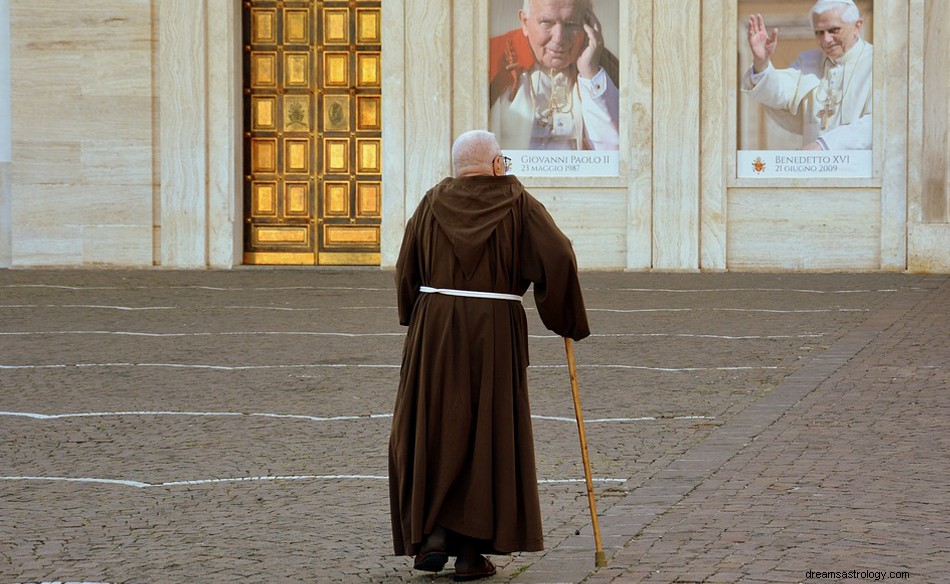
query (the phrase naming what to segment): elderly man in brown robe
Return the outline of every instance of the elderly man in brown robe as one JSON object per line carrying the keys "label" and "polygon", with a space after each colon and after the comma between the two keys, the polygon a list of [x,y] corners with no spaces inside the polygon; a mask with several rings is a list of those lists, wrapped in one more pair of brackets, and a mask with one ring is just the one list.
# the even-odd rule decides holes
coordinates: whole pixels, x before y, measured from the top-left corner
{"label": "elderly man in brown robe", "polygon": [[496,567],[484,555],[543,550],[543,542],[527,384],[528,349],[526,316],[520,299],[532,283],[537,310],[544,325],[559,335],[579,340],[590,335],[572,244],[556,225],[544,206],[527,192],[517,178],[506,174],[507,162],[493,133],[476,130],[460,135],[452,149],[455,178],[446,178],[427,192],[407,224],[395,270],[400,324],[408,325],[389,448],[389,480],[394,553],[414,557],[414,569],[437,572],[455,555],[455,581],[472,580],[493,575]]}

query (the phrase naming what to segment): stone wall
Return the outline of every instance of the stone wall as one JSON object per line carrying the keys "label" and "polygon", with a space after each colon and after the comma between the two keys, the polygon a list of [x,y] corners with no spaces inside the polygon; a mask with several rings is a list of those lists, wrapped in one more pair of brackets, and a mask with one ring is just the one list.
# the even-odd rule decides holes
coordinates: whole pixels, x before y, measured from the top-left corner
{"label": "stone wall", "polygon": [[12,129],[13,138],[12,175],[12,265],[152,265],[154,109],[153,94],[153,44],[151,4],[148,0],[89,0],[66,4],[52,0],[11,0]]}
{"label": "stone wall", "polygon": [[[593,178],[524,178],[529,189],[544,202],[575,245],[579,261],[586,269],[692,270],[895,270],[950,271],[950,193],[946,184],[950,96],[945,76],[925,73],[940,68],[950,42],[945,3],[935,0],[874,0],[875,98],[874,174],[870,179],[792,180],[735,179],[736,49],[740,42],[738,0],[621,0],[620,35],[622,124],[620,176]],[[241,4],[239,0],[0,0],[10,5],[11,161],[0,160],[0,266],[84,265],[105,266],[230,267],[241,263],[242,199]],[[488,119],[487,50],[489,3],[482,0],[383,0],[383,176],[382,267],[393,266],[405,221],[427,188],[451,172],[450,149],[453,137],[468,129],[485,127]]]}
{"label": "stone wall", "polygon": [[11,149],[12,136],[11,131],[10,93],[11,89],[10,60],[10,53],[9,0],[0,0],[0,268],[9,266],[12,257],[10,173]]}

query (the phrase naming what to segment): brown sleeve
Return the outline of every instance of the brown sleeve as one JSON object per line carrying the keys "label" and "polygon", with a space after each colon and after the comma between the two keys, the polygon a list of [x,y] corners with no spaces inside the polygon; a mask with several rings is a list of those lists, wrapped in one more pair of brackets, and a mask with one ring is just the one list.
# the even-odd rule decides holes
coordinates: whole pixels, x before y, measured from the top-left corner
{"label": "brown sleeve", "polygon": [[406,225],[402,243],[395,268],[395,280],[399,323],[404,326],[408,326],[410,322],[414,305],[420,293],[419,288],[422,283],[421,278],[418,235],[415,228],[416,220],[415,215],[409,219]]}
{"label": "brown sleeve", "polygon": [[521,265],[522,277],[533,282],[536,305],[542,321],[547,328],[563,337],[569,337],[576,341],[586,338],[590,333],[586,310],[578,277],[577,264],[570,240],[562,233],[542,204],[529,196],[525,196],[521,250]]}

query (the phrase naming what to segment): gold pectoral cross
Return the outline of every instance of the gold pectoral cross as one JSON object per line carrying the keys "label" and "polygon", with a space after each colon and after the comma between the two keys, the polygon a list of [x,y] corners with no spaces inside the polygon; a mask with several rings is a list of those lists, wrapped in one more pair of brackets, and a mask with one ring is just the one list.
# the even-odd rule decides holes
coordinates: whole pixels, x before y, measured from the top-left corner
{"label": "gold pectoral cross", "polygon": [[828,94],[824,101],[824,108],[817,112],[821,120],[821,129],[823,130],[827,129],[828,120],[837,112],[836,107],[838,102],[838,98],[833,90],[829,90]]}
{"label": "gold pectoral cross", "polygon": [[836,109],[833,102],[832,103],[826,102],[824,108],[817,113],[821,119],[821,129],[824,130],[827,128],[827,124],[830,117],[836,113]]}

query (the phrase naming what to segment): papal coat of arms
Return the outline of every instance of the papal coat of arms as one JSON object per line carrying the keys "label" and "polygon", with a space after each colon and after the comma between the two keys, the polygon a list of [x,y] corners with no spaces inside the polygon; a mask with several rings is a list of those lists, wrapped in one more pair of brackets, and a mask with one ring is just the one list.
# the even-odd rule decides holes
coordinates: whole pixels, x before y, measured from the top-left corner
{"label": "papal coat of arms", "polygon": [[753,168],[756,173],[760,173],[764,171],[766,167],[766,163],[760,157],[756,157],[752,164]]}

